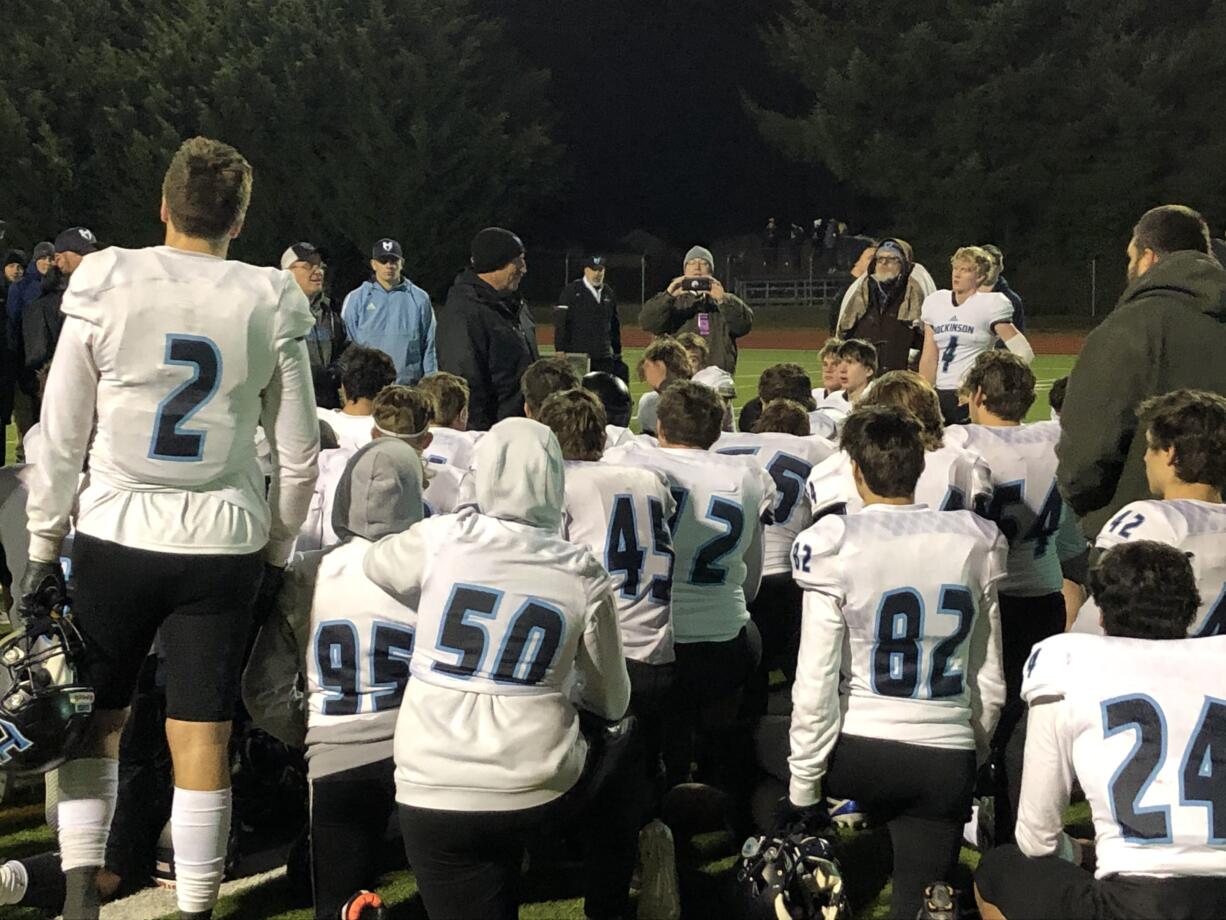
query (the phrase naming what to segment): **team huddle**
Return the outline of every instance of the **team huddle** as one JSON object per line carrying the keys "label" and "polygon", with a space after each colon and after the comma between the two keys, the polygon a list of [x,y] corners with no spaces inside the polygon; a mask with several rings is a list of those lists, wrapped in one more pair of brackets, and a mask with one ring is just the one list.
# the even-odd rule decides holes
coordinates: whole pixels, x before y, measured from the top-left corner
{"label": "team huddle", "polygon": [[[68,918],[95,918],[116,887],[109,861],[127,711],[155,655],[174,781],[170,820],[180,917],[211,917],[225,870],[232,811],[228,751],[234,707],[307,759],[310,885],[316,918],[384,917],[377,883],[393,818],[429,918],[517,917],[524,852],[543,828],[579,843],[586,917],[680,917],[672,832],[662,819],[669,796],[698,784],[718,791],[728,828],[748,839],[737,869],[738,910],[769,917],[850,917],[835,825],[886,827],[893,852],[891,917],[1212,917],[1226,915],[1226,513],[1226,398],[1186,388],[1147,400],[1139,411],[1151,500],[1126,505],[1089,545],[1055,483],[1060,421],[1024,422],[1037,394],[1030,347],[992,297],[928,328],[919,368],[879,374],[872,342],[830,340],[818,356],[822,387],[798,364],[769,367],[736,426],[727,374],[709,365],[702,336],[655,339],[640,370],[652,389],[631,431],[631,395],[620,378],[547,356],[528,367],[521,380],[525,416],[468,432],[465,379],[440,371],[403,386],[386,354],[352,345],[340,367],[346,411],[316,410],[304,336],[314,321],[291,274],[225,259],[250,201],[251,169],[233,148],[197,137],[178,151],[162,185],[166,246],[89,254],[70,280],[28,483],[29,558],[21,577],[20,630],[0,645],[11,683],[0,700],[0,760],[48,773],[48,807],[60,844],[53,866],[14,859],[0,866],[0,904],[50,886]],[[1094,840],[1069,838],[1062,815],[1079,794],[1093,810]],[[984,851],[973,881],[958,874],[963,840]]]}

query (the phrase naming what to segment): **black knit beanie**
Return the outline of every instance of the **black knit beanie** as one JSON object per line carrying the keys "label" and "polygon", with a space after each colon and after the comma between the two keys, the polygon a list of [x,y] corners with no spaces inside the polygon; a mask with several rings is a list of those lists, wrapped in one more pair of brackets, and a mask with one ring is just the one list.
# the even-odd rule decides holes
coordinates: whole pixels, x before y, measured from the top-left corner
{"label": "black knit beanie", "polygon": [[525,247],[519,237],[510,231],[500,227],[487,227],[476,234],[471,245],[471,258],[473,270],[478,274],[497,271],[516,259],[525,252]]}

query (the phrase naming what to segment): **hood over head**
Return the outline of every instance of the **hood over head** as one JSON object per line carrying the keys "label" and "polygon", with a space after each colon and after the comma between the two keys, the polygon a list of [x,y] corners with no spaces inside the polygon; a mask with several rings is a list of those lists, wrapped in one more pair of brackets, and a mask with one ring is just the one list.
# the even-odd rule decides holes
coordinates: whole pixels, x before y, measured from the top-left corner
{"label": "hood over head", "polygon": [[341,541],[355,536],[372,541],[404,531],[423,518],[422,481],[422,464],[416,450],[397,438],[378,438],[365,445],[350,458],[337,485],[332,517],[333,528]]}
{"label": "hood over head", "polygon": [[1121,297],[1121,304],[1145,299],[1154,296],[1184,300],[1204,313],[1214,317],[1219,322],[1226,322],[1226,271],[1214,256],[1193,250],[1183,250],[1166,255],[1144,274],[1132,282]]}
{"label": "hood over head", "polygon": [[492,517],[552,530],[560,528],[564,498],[564,463],[561,449],[553,432],[546,426],[526,418],[510,418],[497,423],[477,444],[473,458],[476,498],[483,513]]}

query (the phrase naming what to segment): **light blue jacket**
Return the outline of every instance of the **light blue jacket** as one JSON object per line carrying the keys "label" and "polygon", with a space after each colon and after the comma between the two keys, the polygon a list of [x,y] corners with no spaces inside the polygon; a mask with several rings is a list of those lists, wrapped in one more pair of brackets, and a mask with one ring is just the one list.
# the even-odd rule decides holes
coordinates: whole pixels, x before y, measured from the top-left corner
{"label": "light blue jacket", "polygon": [[351,341],[385,352],[394,362],[397,372],[397,384],[413,385],[425,375],[438,370],[435,341],[435,318],[429,295],[407,279],[403,280],[389,291],[373,280],[364,283],[345,298],[342,309],[342,318]]}

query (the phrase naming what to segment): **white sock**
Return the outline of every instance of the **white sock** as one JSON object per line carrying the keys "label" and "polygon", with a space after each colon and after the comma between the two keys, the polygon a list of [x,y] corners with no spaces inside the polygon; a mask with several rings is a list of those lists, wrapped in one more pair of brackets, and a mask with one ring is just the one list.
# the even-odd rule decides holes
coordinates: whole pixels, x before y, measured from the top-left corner
{"label": "white sock", "polygon": [[62,870],[66,873],[71,869],[104,866],[105,852],[117,794],[118,761],[110,758],[82,758],[67,762],[58,769],[58,786],[59,800],[56,807]]}
{"label": "white sock", "polygon": [[16,861],[9,861],[0,866],[0,905],[12,905],[19,904],[24,897],[28,886],[28,875],[23,863]]}
{"label": "white sock", "polygon": [[185,913],[205,912],[215,905],[224,870],[232,807],[231,790],[201,791],[187,790],[176,787],[174,791],[171,819],[175,866],[176,898],[179,910]]}

